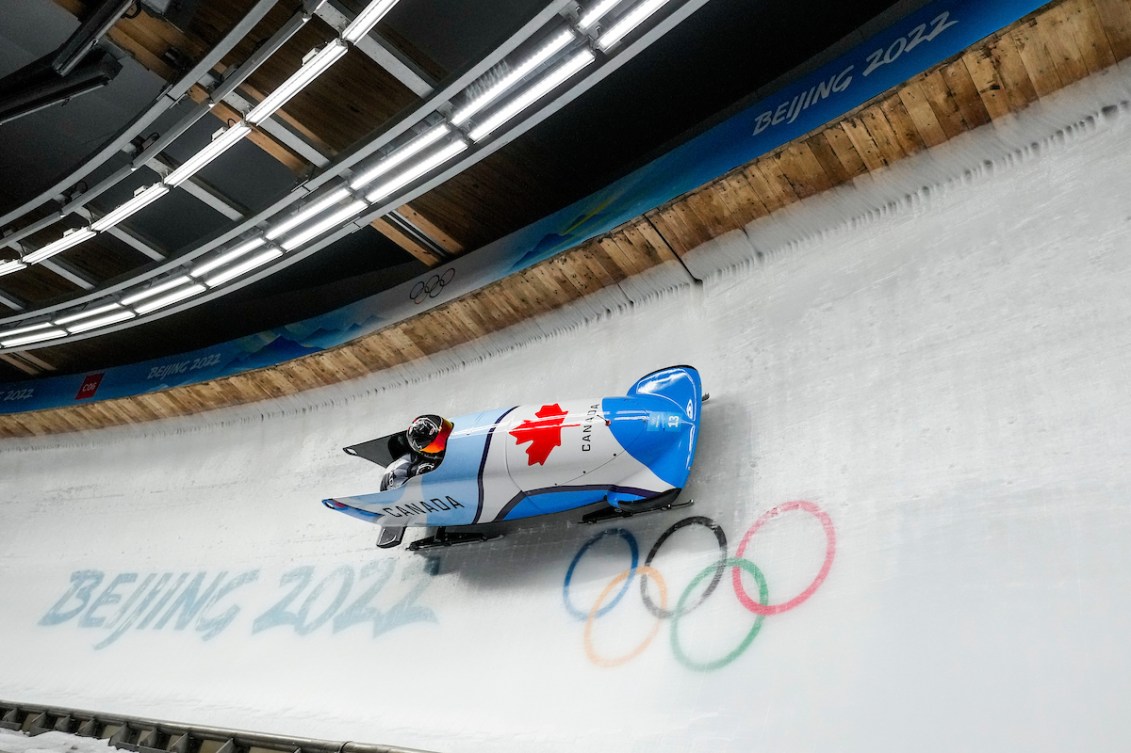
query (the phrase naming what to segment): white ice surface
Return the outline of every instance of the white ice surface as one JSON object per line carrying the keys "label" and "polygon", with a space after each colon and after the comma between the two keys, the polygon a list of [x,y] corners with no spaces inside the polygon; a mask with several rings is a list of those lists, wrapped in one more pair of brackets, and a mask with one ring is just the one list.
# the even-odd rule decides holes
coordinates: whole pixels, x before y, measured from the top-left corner
{"label": "white ice surface", "polygon": [[[1131,747],[1131,605],[1131,388],[1131,74],[1113,69],[1021,114],[710,243],[687,260],[704,285],[673,284],[673,268],[658,271],[614,292],[435,358],[292,399],[193,418],[94,433],[0,443],[0,699],[332,739],[389,743],[443,751],[1124,751]],[[675,363],[697,365],[708,391],[698,460],[686,493],[695,507],[628,521],[642,560],[667,526],[688,515],[710,516],[723,528],[733,557],[745,532],[770,509],[803,499],[829,516],[836,548],[825,581],[794,609],[767,617],[745,651],[713,672],[691,669],[729,654],[755,624],[726,577],[702,607],[679,620],[676,652],[672,623],[647,614],[635,578],[624,598],[589,628],[567,610],[562,587],[573,556],[603,527],[541,519],[486,545],[446,552],[436,560],[373,549],[374,529],[320,506],[321,497],[373,490],[380,472],[339,447],[395,430],[420,411],[461,414],[480,408],[618,393],[651,369]],[[817,517],[791,509],[760,527],[744,556],[764,573],[771,603],[801,594],[823,565],[828,542]],[[672,605],[718,552],[708,530],[691,525],[672,536],[655,560]],[[569,602],[585,613],[629,562],[624,539],[610,535],[590,547],[573,572]],[[159,596],[197,575],[220,586],[194,610]],[[626,655],[656,629],[650,645],[619,667],[598,666],[586,652],[586,635],[597,656]],[[102,574],[87,596],[70,595],[70,585]]]}

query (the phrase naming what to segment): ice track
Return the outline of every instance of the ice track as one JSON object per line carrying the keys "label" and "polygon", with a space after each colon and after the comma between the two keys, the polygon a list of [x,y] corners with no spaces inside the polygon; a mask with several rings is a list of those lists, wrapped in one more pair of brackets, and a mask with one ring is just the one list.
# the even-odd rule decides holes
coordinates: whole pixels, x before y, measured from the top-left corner
{"label": "ice track", "polygon": [[[1013,118],[782,212],[696,250],[686,261],[699,286],[675,263],[557,313],[423,362],[289,400],[146,426],[0,444],[0,698],[314,737],[387,743],[443,751],[1123,751],[1131,742],[1123,713],[1131,697],[1131,553],[1131,253],[1131,72],[1113,68]],[[320,507],[322,496],[372,491],[379,473],[339,447],[392,431],[418,412],[445,413],[621,391],[644,372],[673,363],[695,364],[711,394],[686,510],[596,526],[541,519],[499,540],[428,557],[373,549],[373,529]]]}

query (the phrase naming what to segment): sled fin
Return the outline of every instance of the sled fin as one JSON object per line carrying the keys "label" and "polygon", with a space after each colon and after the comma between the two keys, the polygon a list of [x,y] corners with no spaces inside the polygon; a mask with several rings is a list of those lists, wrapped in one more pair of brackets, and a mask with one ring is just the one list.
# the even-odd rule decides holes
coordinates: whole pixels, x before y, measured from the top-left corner
{"label": "sled fin", "polygon": [[345,447],[343,451],[353,456],[360,457],[383,467],[387,466],[395,459],[407,453],[409,449],[403,431]]}

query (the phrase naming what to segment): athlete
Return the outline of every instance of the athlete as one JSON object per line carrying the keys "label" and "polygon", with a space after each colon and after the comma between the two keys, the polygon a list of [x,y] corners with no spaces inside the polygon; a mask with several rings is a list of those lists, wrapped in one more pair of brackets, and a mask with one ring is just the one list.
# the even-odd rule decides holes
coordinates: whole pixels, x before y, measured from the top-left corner
{"label": "athlete", "polygon": [[404,485],[410,478],[434,470],[442,461],[446,447],[447,440],[453,428],[452,422],[434,414],[425,414],[414,419],[404,434],[409,450],[403,455],[395,460],[387,467],[381,483],[381,491],[397,488]]}

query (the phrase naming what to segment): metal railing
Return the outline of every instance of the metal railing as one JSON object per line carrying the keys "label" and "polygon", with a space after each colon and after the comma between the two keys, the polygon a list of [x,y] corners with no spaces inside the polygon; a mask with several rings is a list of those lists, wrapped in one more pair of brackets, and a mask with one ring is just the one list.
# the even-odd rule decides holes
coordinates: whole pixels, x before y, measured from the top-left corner
{"label": "metal railing", "polygon": [[0,728],[23,732],[31,736],[54,731],[107,740],[111,746],[136,753],[260,753],[264,751],[281,751],[285,753],[428,753],[421,750],[388,745],[322,740],[156,720],[132,716],[0,701]]}

